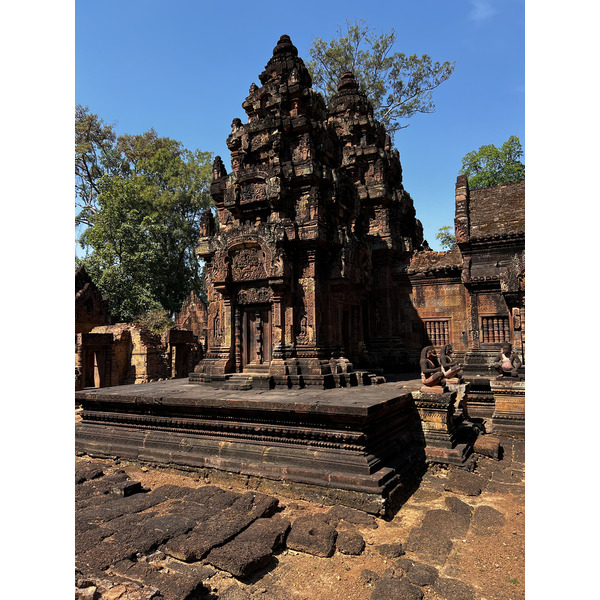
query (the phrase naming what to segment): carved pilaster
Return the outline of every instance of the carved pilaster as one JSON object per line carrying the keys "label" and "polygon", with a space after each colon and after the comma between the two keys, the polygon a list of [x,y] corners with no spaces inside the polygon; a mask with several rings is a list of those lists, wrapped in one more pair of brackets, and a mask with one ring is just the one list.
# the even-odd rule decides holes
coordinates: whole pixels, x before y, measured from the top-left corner
{"label": "carved pilaster", "polygon": [[470,237],[469,212],[469,193],[468,180],[466,175],[459,175],[457,178],[455,192],[455,239],[458,244],[469,242]]}
{"label": "carved pilaster", "polygon": [[241,373],[243,369],[242,360],[242,334],[241,311],[239,306],[235,306],[235,358],[236,372]]}

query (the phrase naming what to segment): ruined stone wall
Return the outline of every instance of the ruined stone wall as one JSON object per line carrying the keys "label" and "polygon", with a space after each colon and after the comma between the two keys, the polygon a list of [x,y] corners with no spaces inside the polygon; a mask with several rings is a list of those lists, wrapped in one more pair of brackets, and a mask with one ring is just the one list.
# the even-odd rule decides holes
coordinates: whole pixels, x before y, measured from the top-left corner
{"label": "ruined stone wall", "polygon": [[144,328],[126,323],[96,327],[91,332],[77,335],[75,353],[76,379],[76,390],[85,387],[104,387],[147,382],[176,377],[187,377],[202,356],[202,351],[193,332],[175,329],[168,330],[162,337]]}
{"label": "ruined stone wall", "polygon": [[206,348],[208,327],[208,312],[207,307],[197,293],[192,291],[183,303],[180,311],[175,315],[174,324],[177,329],[192,331],[204,348]]}
{"label": "ruined stone wall", "polygon": [[75,275],[75,333],[88,333],[95,327],[102,325],[110,324],[110,317],[108,299],[103,298],[99,290],[82,266],[77,269]]}
{"label": "ruined stone wall", "polygon": [[130,325],[121,323],[115,325],[95,327],[91,333],[101,333],[112,334],[113,338],[112,347],[112,362],[110,386],[122,385],[126,383],[127,376],[130,364],[133,347],[130,330]]}
{"label": "ruined stone wall", "polygon": [[160,336],[151,332],[146,329],[132,326],[131,331],[132,350],[130,366],[127,375],[127,383],[143,383],[160,379],[167,378],[170,374],[170,368],[164,355],[166,348],[161,342]]}

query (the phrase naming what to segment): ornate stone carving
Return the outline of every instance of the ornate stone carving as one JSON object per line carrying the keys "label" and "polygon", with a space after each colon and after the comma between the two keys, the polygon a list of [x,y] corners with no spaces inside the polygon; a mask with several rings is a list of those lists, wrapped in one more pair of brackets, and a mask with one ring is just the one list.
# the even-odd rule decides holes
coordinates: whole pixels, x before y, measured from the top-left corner
{"label": "ornate stone carving", "polygon": [[[223,356],[227,350],[229,363],[221,356],[214,367],[244,369],[243,363],[252,352],[260,352],[264,363],[268,363],[273,350],[280,346],[289,348],[298,370],[307,380],[330,372],[322,366],[332,358],[339,361],[342,347],[347,363],[368,355],[366,346],[373,340],[383,349],[382,340],[398,335],[397,315],[390,310],[392,289],[412,247],[421,247],[423,230],[416,219],[412,200],[401,185],[402,172],[398,153],[393,151],[384,127],[373,118],[373,109],[350,72],[345,75],[338,91],[327,106],[322,96],[311,88],[311,76],[288,36],[282,36],[260,77],[261,87],[252,84],[242,106],[248,117],[247,124],[236,118],[226,142],[231,154],[232,172],[227,176],[219,161],[215,160],[211,190],[219,217],[219,227],[210,243],[204,243],[199,253],[212,267],[207,270],[208,297],[216,289],[233,306],[262,305],[261,322],[268,324],[258,337],[255,330],[241,331],[248,327],[249,317],[233,320],[224,340],[240,347],[218,347]],[[375,317],[364,309],[374,307]]]}
{"label": "ornate stone carving", "polygon": [[511,377],[515,378],[519,375],[518,371],[522,363],[516,352],[514,352],[510,343],[505,342],[501,344],[501,351],[497,356],[494,366],[500,377]]}
{"label": "ornate stone carving", "polygon": [[453,351],[452,347],[450,344],[442,346],[440,356],[441,368],[446,380],[453,379],[462,380],[462,366],[454,360]]}
{"label": "ornate stone carving", "polygon": [[273,299],[273,293],[271,289],[266,287],[242,289],[237,292],[237,303],[242,305],[259,304],[271,303]]}
{"label": "ornate stone carving", "polygon": [[243,248],[232,252],[232,277],[234,281],[248,281],[264,279],[268,276],[265,269],[265,252],[259,247],[251,247],[249,248]]}
{"label": "ornate stone carving", "polygon": [[441,387],[444,382],[444,375],[436,353],[433,346],[427,346],[422,350],[420,359],[421,379],[425,388]]}

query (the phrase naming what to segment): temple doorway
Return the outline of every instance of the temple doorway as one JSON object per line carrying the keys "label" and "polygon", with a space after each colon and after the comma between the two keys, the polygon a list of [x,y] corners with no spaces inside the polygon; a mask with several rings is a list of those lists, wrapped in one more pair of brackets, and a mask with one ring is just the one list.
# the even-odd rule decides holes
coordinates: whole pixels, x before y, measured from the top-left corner
{"label": "temple doorway", "polygon": [[272,345],[271,340],[271,319],[270,308],[266,306],[245,307],[243,315],[243,339],[242,366],[243,370],[259,368],[263,365],[268,366],[271,360]]}
{"label": "temple doorway", "polygon": [[105,370],[106,354],[104,349],[88,349],[84,352],[83,369],[83,388],[87,388],[92,387],[97,388],[106,386],[107,384],[105,380]]}

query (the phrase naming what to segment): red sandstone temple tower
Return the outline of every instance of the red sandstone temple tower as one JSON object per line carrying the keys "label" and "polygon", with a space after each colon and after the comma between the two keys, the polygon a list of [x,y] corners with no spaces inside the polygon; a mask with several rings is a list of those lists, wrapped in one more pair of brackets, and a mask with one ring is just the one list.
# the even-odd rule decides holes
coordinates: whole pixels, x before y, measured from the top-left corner
{"label": "red sandstone temple tower", "polygon": [[247,125],[234,118],[227,144],[231,152],[232,173],[227,173],[220,156],[214,160],[211,192],[217,208],[218,225],[210,212],[205,213],[202,234],[196,253],[205,260],[208,301],[208,346],[206,355],[189,378],[194,382],[225,380],[231,373],[244,373],[274,385],[331,385],[349,382],[353,367],[368,367],[369,354],[403,357],[401,318],[397,309],[401,296],[408,298],[407,277],[402,272],[413,250],[422,244],[422,226],[415,216],[412,200],[402,187],[400,162],[382,125],[373,118],[373,109],[350,73],[345,75],[329,105],[311,86],[311,77],[288,36],[281,37],[260,79],[262,88],[253,83],[248,96],[242,105],[248,116]]}

